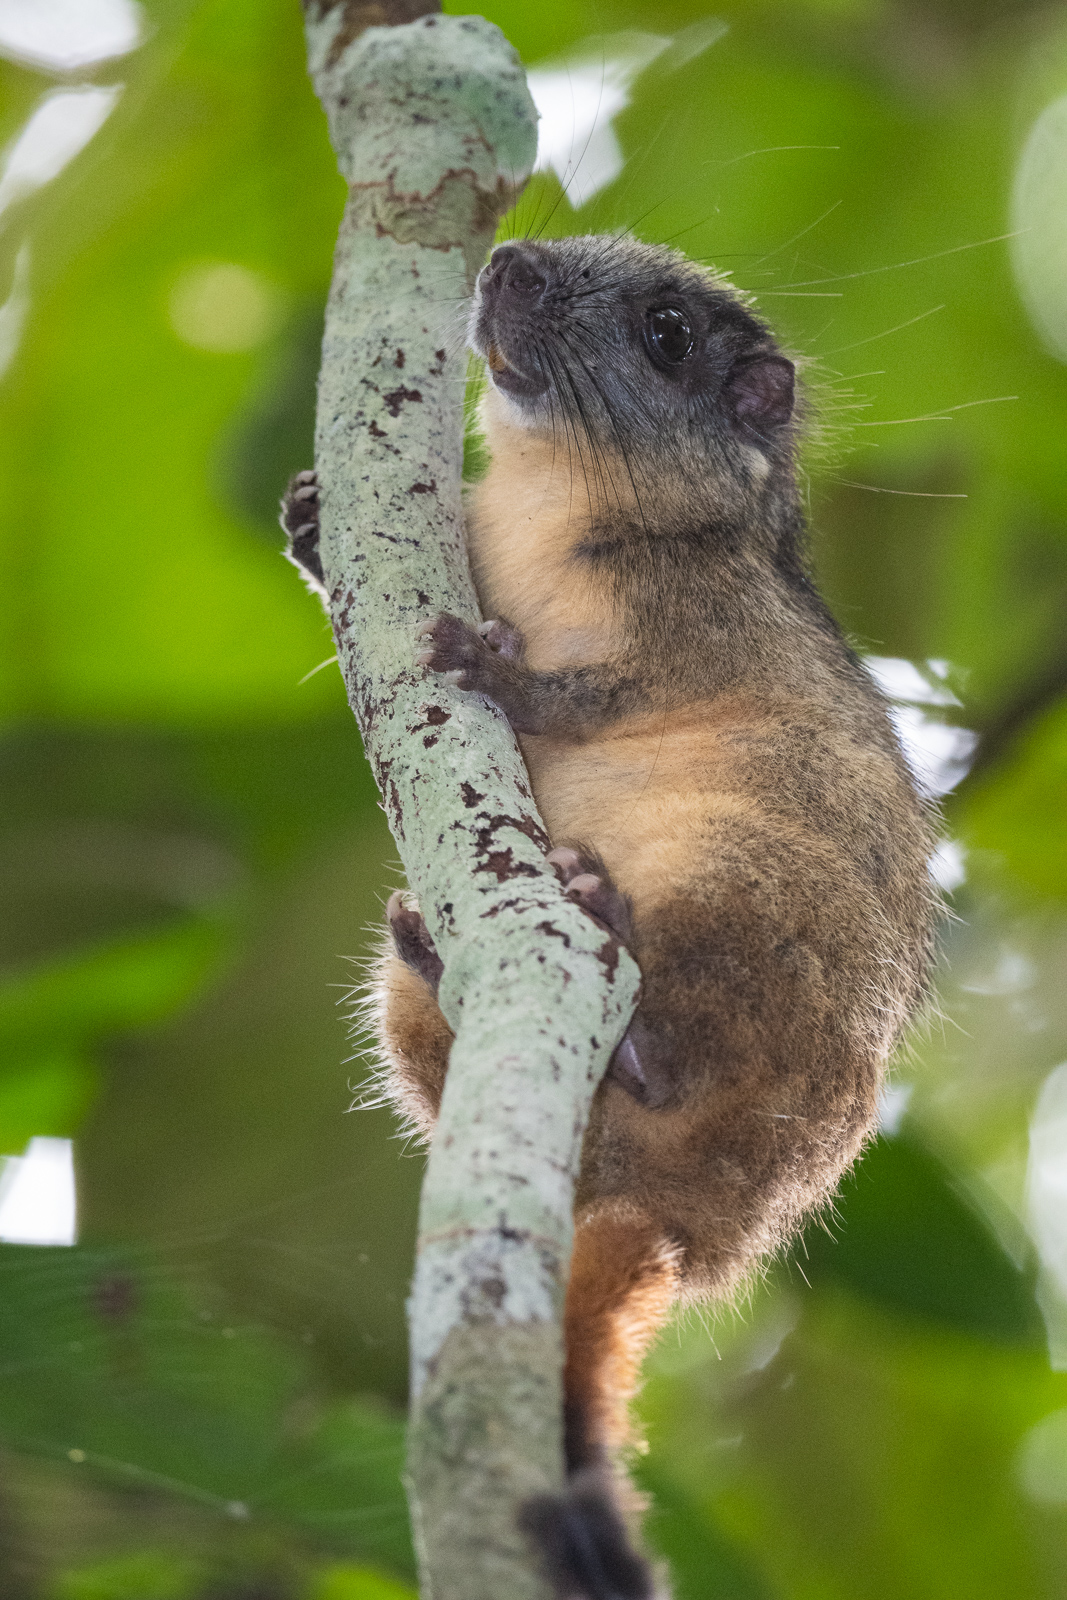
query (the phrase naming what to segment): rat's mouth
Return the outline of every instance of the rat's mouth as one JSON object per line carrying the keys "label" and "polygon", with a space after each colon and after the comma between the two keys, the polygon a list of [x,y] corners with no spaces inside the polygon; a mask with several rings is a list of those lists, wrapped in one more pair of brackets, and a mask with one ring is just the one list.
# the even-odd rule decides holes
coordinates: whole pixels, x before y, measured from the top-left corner
{"label": "rat's mouth", "polygon": [[490,339],[485,342],[484,355],[492,381],[497,388],[513,399],[533,401],[543,395],[548,387],[547,379],[536,373],[526,373],[509,359],[495,340]]}

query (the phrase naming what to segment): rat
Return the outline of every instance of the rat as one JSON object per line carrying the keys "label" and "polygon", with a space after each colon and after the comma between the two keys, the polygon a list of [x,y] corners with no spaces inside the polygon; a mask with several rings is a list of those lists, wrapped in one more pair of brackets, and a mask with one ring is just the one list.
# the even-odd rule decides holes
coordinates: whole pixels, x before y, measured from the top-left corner
{"label": "rat", "polygon": [[[615,234],[514,241],[497,246],[476,282],[468,343],[487,365],[482,420],[491,465],[465,499],[469,557],[485,623],[439,614],[420,626],[417,662],[498,706],[516,731],[553,848],[548,856],[569,896],[632,952],[642,973],[638,1007],[594,1100],[574,1201],[575,1237],[565,1312],[564,1429],[568,1492],[529,1503],[520,1515],[559,1597],[643,1600],[666,1591],[635,1539],[639,1505],[622,1468],[642,1358],[675,1302],[726,1301],[826,1202],[873,1132],[887,1059],[927,994],[936,903],[928,868],[933,833],[876,687],[820,597],[809,571],[796,459],[804,424],[795,368],[751,303],[723,277],[671,249]],[[419,910],[400,892],[387,904],[388,939],[374,970],[374,1006],[386,1093],[421,1136],[432,1137],[453,1035],[435,1000],[443,963]],[[293,561],[321,589],[314,474],[295,478],[282,509]]]}

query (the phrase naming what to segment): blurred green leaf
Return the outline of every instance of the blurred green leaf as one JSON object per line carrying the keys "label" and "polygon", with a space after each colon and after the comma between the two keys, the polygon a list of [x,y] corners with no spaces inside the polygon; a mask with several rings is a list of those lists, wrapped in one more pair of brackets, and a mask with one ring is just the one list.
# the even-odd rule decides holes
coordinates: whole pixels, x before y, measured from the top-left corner
{"label": "blurred green leaf", "polygon": [[0,1436],[6,1446],[61,1461],[117,1489],[151,1492],[204,1507],[224,1522],[300,1530],[324,1550],[370,1555],[403,1572],[412,1562],[402,1486],[403,1420],[374,1399],[321,1404],[300,1351],[261,1327],[231,1320],[210,1286],[156,1255],[77,1248],[63,1251],[0,1245],[0,1350],[3,1354]]}
{"label": "blurred green leaf", "polygon": [[751,1561],[746,1553],[724,1533],[706,1500],[685,1491],[666,1464],[647,1459],[640,1462],[635,1475],[642,1490],[652,1497],[644,1530],[653,1549],[668,1562],[675,1600],[702,1600],[713,1594],[716,1600],[774,1600],[778,1591]]}
{"label": "blurred green leaf", "polygon": [[18,1153],[33,1136],[71,1137],[78,1129],[99,1088],[100,1070],[78,1054],[46,1047],[0,1066],[0,1153]]}
{"label": "blurred green leaf", "polygon": [[1067,812],[1067,703],[1044,716],[1024,737],[1005,765],[979,781],[962,797],[959,815],[966,837],[975,848],[995,852],[1015,879],[1038,895],[1067,900],[1067,852],[1064,823]]}
{"label": "blurred green leaf", "polygon": [[308,1600],[417,1600],[414,1590],[400,1585],[368,1568],[346,1567],[338,1566],[327,1570],[316,1579],[309,1593]]}
{"label": "blurred green leaf", "polygon": [[825,1225],[811,1224],[793,1255],[799,1270],[812,1282],[828,1278],[888,1308],[924,1317],[970,1333],[1043,1347],[1045,1331],[1034,1299],[1035,1275],[1015,1268],[979,1213],[960,1196],[950,1171],[917,1144],[901,1136],[877,1139],[843,1184]]}
{"label": "blurred green leaf", "polygon": [[223,948],[223,934],[216,924],[192,920],[155,937],[112,940],[94,950],[44,963],[22,975],[0,982],[0,1047],[10,1050],[42,1036],[74,1040],[146,1025],[162,1018],[194,994]]}
{"label": "blurred green leaf", "polygon": [[1028,1429],[1064,1404],[1067,1375],[1050,1373],[1045,1354],[938,1327],[930,1320],[890,1313],[837,1288],[818,1286],[793,1297],[794,1330],[783,1316],[780,1294],[759,1297],[752,1326],[715,1329],[718,1360],[705,1332],[695,1327],[680,1333],[677,1353],[666,1342],[640,1405],[654,1446],[641,1478],[654,1485],[667,1513],[667,1547],[682,1572],[713,1571],[725,1548],[737,1594],[808,1596],[829,1600],[944,1600],[945,1596],[1059,1595],[1054,1576],[1043,1577],[1043,1538],[1050,1556],[1063,1534],[1067,1517],[1044,1529],[1029,1511],[1015,1463]]}
{"label": "blurred green leaf", "polygon": [[186,1600],[194,1595],[201,1568],[196,1564],[174,1559],[170,1555],[147,1552],[103,1562],[82,1570],[61,1575],[55,1583],[50,1600]]}

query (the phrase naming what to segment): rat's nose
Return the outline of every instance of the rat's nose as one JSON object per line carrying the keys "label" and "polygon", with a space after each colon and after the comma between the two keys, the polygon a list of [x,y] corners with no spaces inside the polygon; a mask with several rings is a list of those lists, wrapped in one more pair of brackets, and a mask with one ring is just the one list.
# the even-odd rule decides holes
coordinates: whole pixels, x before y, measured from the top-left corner
{"label": "rat's nose", "polygon": [[546,276],[531,256],[516,245],[503,245],[494,251],[480,278],[480,287],[483,294],[488,296],[505,295],[527,304],[534,304],[541,298],[547,285]]}

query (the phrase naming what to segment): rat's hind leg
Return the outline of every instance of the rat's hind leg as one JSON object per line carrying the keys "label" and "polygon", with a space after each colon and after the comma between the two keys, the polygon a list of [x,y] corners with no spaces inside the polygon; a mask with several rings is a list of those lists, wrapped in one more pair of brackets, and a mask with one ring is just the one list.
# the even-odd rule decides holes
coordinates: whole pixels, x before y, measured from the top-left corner
{"label": "rat's hind leg", "polygon": [[453,1034],[436,1001],[437,986],[443,967],[422,916],[405,905],[403,896],[396,892],[387,904],[389,930],[372,974],[373,1013],[383,1065],[381,1080],[386,1097],[427,1137],[437,1118]]}

